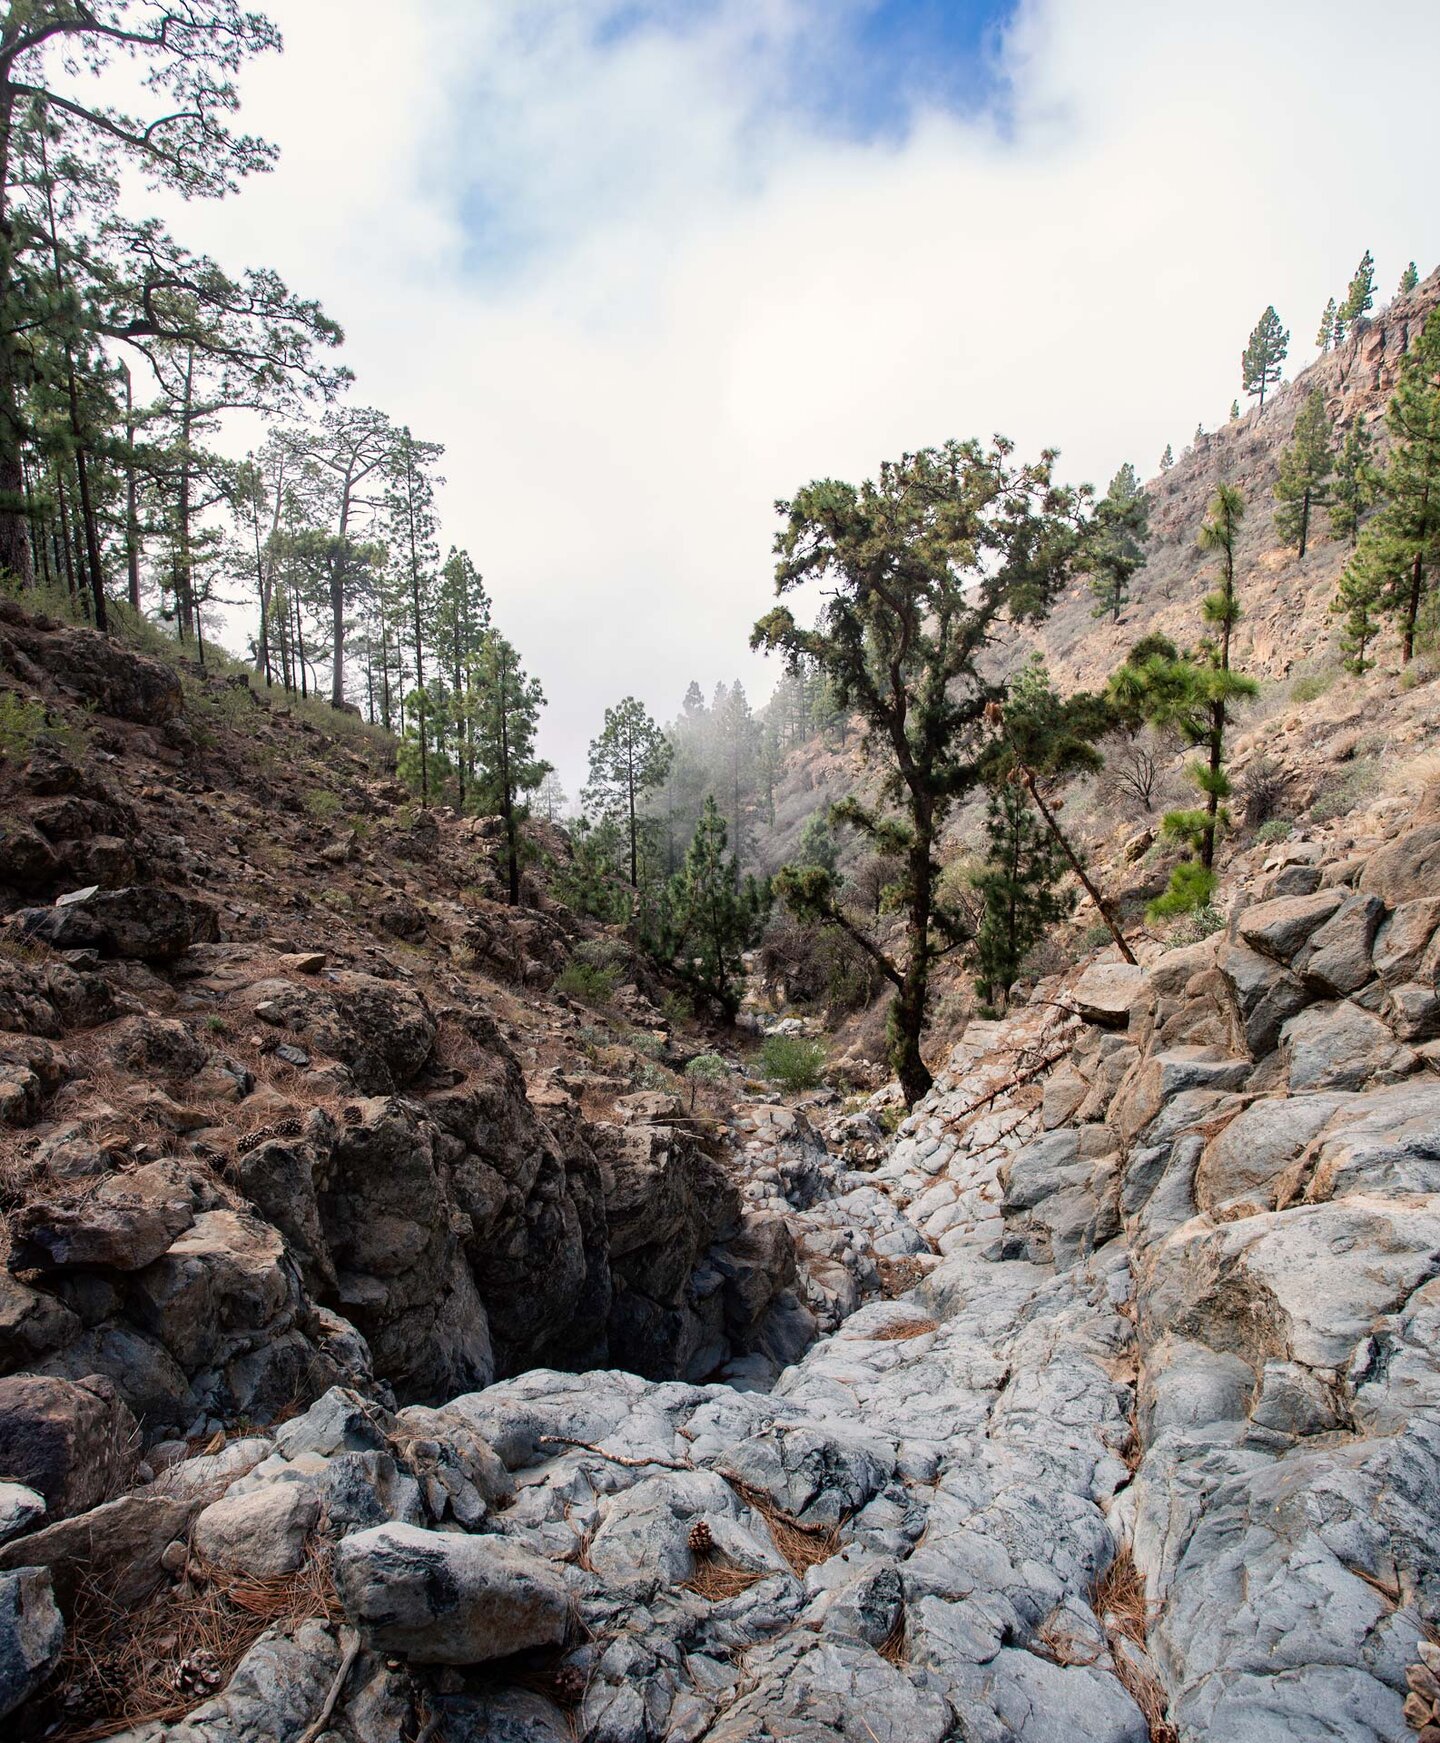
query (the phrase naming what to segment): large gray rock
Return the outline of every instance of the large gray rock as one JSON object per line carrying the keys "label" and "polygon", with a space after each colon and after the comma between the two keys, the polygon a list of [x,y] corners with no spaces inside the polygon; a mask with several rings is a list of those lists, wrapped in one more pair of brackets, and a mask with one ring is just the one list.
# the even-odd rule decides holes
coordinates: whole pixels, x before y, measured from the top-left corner
{"label": "large gray rock", "polygon": [[193,1545],[206,1561],[224,1570],[249,1572],[264,1577],[294,1572],[304,1561],[306,1539],[320,1520],[320,1502],[297,1483],[271,1482],[248,1493],[229,1495],[205,1508],[194,1521]]}
{"label": "large gray rock", "polygon": [[1280,962],[1290,963],[1309,938],[1339,910],[1345,898],[1343,892],[1331,889],[1259,903],[1243,910],[1235,923],[1239,938],[1254,949]]}
{"label": "large gray rock", "polygon": [[34,1527],[44,1516],[46,1509],[44,1498],[36,1491],[24,1485],[8,1481],[0,1481],[0,1546]]}
{"label": "large gray rock", "polygon": [[61,1519],[91,1507],[123,1488],[130,1480],[139,1458],[140,1436],[135,1420],[110,1381],[95,1374],[75,1384],[65,1379],[33,1375],[16,1375],[0,1380],[0,1473],[41,1493],[51,1519]]}
{"label": "large gray rock", "polygon": [[401,1653],[418,1663],[469,1665],[514,1653],[528,1647],[559,1644],[564,1638],[570,1608],[564,1580],[551,1564],[521,1545],[494,1537],[431,1532],[403,1524],[389,1524],[348,1536],[339,1546],[336,1565],[337,1581],[345,1611],[377,1650]]}
{"label": "large gray rock", "polygon": [[1284,1025],[1281,1041],[1289,1060],[1289,1085],[1292,1092],[1336,1089],[1357,1091],[1372,1082],[1393,1082],[1408,1074],[1419,1064],[1414,1052],[1398,1043],[1393,1033],[1382,1021],[1348,1000],[1311,1006]]}
{"label": "large gray rock", "polygon": [[0,1575],[0,1718],[14,1711],[38,1688],[58,1660],[64,1641],[64,1620],[54,1600],[49,1572],[41,1568],[25,1568]]}
{"label": "large gray rock", "polygon": [[1373,854],[1360,875],[1360,890],[1379,896],[1390,909],[1421,899],[1433,899],[1440,884],[1440,823],[1428,823],[1415,828]]}
{"label": "large gray rock", "polygon": [[1284,1023],[1306,1006],[1311,997],[1297,976],[1267,956],[1246,946],[1227,941],[1219,950],[1216,962],[1224,981],[1247,1051],[1257,1060],[1274,1051]]}
{"label": "large gray rock", "polygon": [[109,956],[148,961],[173,959],[197,943],[216,940],[219,935],[217,912],[209,904],[160,885],[136,885],[118,889],[91,889],[70,899],[61,898],[53,908],[20,910],[11,923],[25,936],[43,941],[58,950],[94,948]]}
{"label": "large gray rock", "polygon": [[1356,992],[1374,978],[1375,969],[1371,959],[1371,948],[1386,911],[1384,903],[1374,894],[1357,894],[1346,899],[1332,917],[1316,930],[1295,960],[1295,966],[1308,983],[1327,996],[1346,996]]}
{"label": "large gray rock", "polygon": [[1096,963],[1087,968],[1069,990],[1070,1001],[1085,1021],[1106,1028],[1124,1028],[1128,1022],[1131,1009],[1145,986],[1145,971],[1136,965],[1123,963]]}
{"label": "large gray rock", "polygon": [[1440,895],[1426,895],[1399,905],[1379,929],[1373,946],[1373,967],[1387,985],[1399,984],[1416,978],[1440,926]]}
{"label": "large gray rock", "polygon": [[157,1260],[194,1221],[190,1194],[175,1165],[156,1163],[103,1181],[95,1192],[82,1198],[55,1202],[32,1201],[15,1214],[9,1266],[12,1271],[49,1271],[96,1267],[135,1271]]}

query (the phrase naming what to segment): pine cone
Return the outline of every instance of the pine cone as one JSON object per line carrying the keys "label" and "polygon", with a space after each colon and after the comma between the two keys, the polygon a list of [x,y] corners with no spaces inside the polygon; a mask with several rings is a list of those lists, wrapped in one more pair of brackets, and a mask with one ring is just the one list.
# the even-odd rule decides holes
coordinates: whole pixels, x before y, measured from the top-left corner
{"label": "pine cone", "polygon": [[260,1127],[254,1131],[241,1137],[236,1144],[236,1152],[240,1155],[247,1154],[269,1140],[273,1133],[271,1127]]}
{"label": "pine cone", "polygon": [[206,1694],[218,1689],[223,1680],[223,1674],[218,1661],[213,1653],[201,1647],[183,1658],[173,1671],[173,1680],[176,1687],[182,1693]]}
{"label": "pine cone", "polygon": [[712,1531],[706,1520],[700,1519],[692,1526],[688,1535],[689,1548],[695,1555],[706,1555],[714,1548],[714,1540]]}
{"label": "pine cone", "polygon": [[283,1137],[298,1137],[303,1135],[304,1129],[304,1123],[301,1117],[294,1115],[280,1119],[275,1125],[274,1130],[277,1135]]}
{"label": "pine cone", "polygon": [[583,1699],[586,1687],[586,1676],[577,1665],[565,1664],[558,1667],[554,1674],[552,1684],[554,1696],[558,1704],[564,1707],[574,1707]]}
{"label": "pine cone", "polygon": [[362,1120],[362,1111],[358,1106],[351,1104],[345,1106],[342,1112],[343,1123],[348,1127],[358,1126]]}

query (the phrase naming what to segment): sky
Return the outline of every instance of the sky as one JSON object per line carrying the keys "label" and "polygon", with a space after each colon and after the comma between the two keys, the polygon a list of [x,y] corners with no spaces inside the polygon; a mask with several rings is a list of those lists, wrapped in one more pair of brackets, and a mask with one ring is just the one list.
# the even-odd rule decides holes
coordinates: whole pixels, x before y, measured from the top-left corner
{"label": "sky", "polygon": [[313,0],[268,0],[287,47],[244,72],[242,123],[280,145],[280,166],[233,198],[175,215],[179,236],[231,266],[270,264],[345,325],[354,404],[374,404],[446,448],[442,543],[467,547],[486,578],[498,621],[547,692],[541,746],[574,796],[605,707],[630,693],[671,719],[689,682],[742,681],[758,703],[778,674],[746,644],[772,596],[774,503],[816,476],[869,477],[884,459],[948,438],[1007,433],[1025,453],[1056,445],[1064,476],[1104,483],[1125,459],[1150,476],[1162,449],[1228,414],[1245,339],[1268,302],[1292,330],[1291,369],[1308,361],[1321,309],[1370,247],[1385,296],[1413,256],[1424,274],[1440,261],[1439,113],[1440,9],[1430,0],[1203,0]]}

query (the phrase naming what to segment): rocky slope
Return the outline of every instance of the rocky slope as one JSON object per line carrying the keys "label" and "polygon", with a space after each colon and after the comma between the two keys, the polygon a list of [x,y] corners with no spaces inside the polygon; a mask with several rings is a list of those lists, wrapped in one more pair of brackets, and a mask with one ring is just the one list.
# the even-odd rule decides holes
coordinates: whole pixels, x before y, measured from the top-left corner
{"label": "rocky slope", "polygon": [[486,825],[408,808],[363,732],[341,739],[255,694],[242,679],[207,678],[5,607],[0,632],[5,759],[0,766],[0,1141],[9,1269],[0,1275],[0,1368],[64,1382],[107,1381],[111,1415],[150,1442],[272,1420],[343,1380],[377,1397],[429,1403],[539,1362],[572,1366],[614,1361],[651,1376],[707,1376],[733,1354],[793,1354],[811,1333],[785,1227],[741,1198],[720,1129],[636,1084],[671,1082],[672,1026],[635,983],[618,988],[608,1019],[546,989],[585,950],[625,951],[535,890],[523,912],[498,905]]}
{"label": "rocky slope", "polygon": [[1084,581],[1069,590],[1033,638],[1062,690],[1102,683],[1141,634],[1159,631],[1184,644],[1198,637],[1198,603],[1210,586],[1214,562],[1197,548],[1196,537],[1218,482],[1238,484],[1247,502],[1237,550],[1243,612],[1235,645],[1236,662],[1252,674],[1272,679],[1319,668],[1339,657],[1339,626],[1329,608],[1351,546],[1330,536],[1324,512],[1317,514],[1305,558],[1279,543],[1274,530],[1274,491],[1281,453],[1292,438],[1296,416],[1311,391],[1321,392],[1338,441],[1356,422],[1370,431],[1380,460],[1389,442],[1384,418],[1406,348],[1440,300],[1439,268],[1407,295],[1397,297],[1356,326],[1341,346],[1321,356],[1268,398],[1263,413],[1254,408],[1185,448],[1173,466],[1144,485],[1151,504],[1149,560],[1132,581],[1132,601],[1117,624],[1092,617],[1093,597]]}
{"label": "rocky slope", "polygon": [[[794,1221],[818,1276],[827,1236],[907,1270],[912,1287],[863,1306],[863,1265],[833,1276],[834,1329],[763,1390],[546,1367],[395,1409],[355,1374],[277,1428],[137,1454],[126,1417],[103,1380],[9,1379],[8,1518],[0,1657],[7,1691],[38,1691],[21,1713],[76,1733],[107,1711],[148,1743],[274,1737],[623,1740],[1142,1743],[1144,1739],[1397,1743],[1432,1724],[1440,1523],[1440,793],[1414,794],[1406,831],[1364,833],[1364,820],[1241,856],[1230,869],[1224,929],[1130,968],[1102,957],[1048,982],[1003,1023],[974,1023],[875,1171],[853,1176],[782,1110],[752,1126],[748,1199]],[[160,1671],[114,1689],[122,1638]],[[88,1643],[48,1682],[67,1612]]]}

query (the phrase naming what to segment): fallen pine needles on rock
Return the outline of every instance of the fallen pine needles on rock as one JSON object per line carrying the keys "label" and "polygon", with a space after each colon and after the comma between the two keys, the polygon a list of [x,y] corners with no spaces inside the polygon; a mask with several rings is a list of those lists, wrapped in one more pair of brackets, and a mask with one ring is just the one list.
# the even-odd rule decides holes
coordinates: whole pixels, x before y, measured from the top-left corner
{"label": "fallen pine needles on rock", "polygon": [[266,1577],[213,1573],[192,1560],[189,1576],[136,1609],[123,1605],[92,1581],[79,1586],[52,1699],[56,1715],[47,1734],[56,1743],[86,1743],[146,1723],[175,1721],[223,1688],[246,1653],[273,1624],[293,1626],[315,1618],[337,1623],[341,1614],[327,1550],[315,1545],[300,1569],[289,1575]]}

